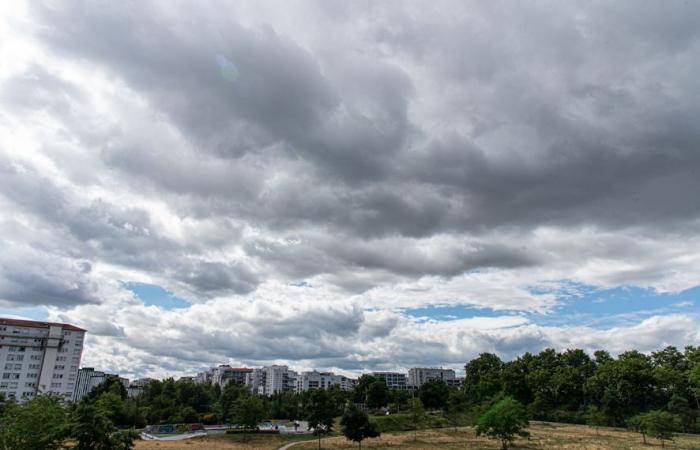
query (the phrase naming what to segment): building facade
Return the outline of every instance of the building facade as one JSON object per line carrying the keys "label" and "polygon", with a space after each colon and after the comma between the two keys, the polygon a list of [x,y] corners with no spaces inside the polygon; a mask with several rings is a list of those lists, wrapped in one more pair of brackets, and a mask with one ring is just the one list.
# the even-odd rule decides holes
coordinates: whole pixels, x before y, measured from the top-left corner
{"label": "building facade", "polygon": [[69,324],[0,318],[0,365],[2,372],[0,379],[0,391],[6,398],[19,400],[31,398],[40,393],[54,394],[68,400],[72,398],[76,386],[86,330]]}
{"label": "building facade", "polygon": [[425,382],[439,380],[444,382],[449,385],[453,385],[456,378],[455,372],[453,369],[433,368],[411,368],[408,372],[408,384],[417,388],[420,388]]}
{"label": "building facade", "polygon": [[404,390],[408,389],[407,377],[405,373],[395,372],[372,372],[372,375],[377,378],[382,378],[385,380],[387,387],[391,390]]}
{"label": "building facade", "polygon": [[296,382],[296,392],[303,392],[316,389],[327,389],[333,386],[339,386],[341,390],[349,391],[355,388],[355,380],[349,378],[342,375],[338,375],[330,372],[307,371],[298,375]]}

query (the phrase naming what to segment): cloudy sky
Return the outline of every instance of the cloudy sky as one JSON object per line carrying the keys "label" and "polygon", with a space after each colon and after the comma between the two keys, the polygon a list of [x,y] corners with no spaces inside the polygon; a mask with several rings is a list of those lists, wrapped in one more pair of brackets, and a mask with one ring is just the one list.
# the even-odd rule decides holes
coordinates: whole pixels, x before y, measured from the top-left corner
{"label": "cloudy sky", "polygon": [[332,369],[345,373],[426,365],[459,366],[482,351],[495,351],[505,358],[544,347],[650,351],[666,345],[700,344],[700,1],[472,2],[257,1],[225,2],[2,2],[0,15],[0,315],[66,321],[89,329],[83,364],[134,376],[182,375],[221,363],[248,365],[286,363],[297,369]]}

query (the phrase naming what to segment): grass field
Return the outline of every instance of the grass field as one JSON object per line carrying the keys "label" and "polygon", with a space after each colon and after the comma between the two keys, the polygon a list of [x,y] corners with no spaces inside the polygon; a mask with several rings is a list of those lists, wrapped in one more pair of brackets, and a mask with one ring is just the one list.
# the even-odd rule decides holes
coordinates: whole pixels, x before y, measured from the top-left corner
{"label": "grass field", "polygon": [[[537,450],[555,449],[578,450],[648,450],[654,448],[662,448],[659,441],[647,439],[648,445],[643,445],[641,435],[623,430],[602,428],[598,431],[585,426],[544,423],[533,423],[530,429],[531,438],[517,440],[515,448]],[[418,431],[416,440],[414,432],[383,433],[379,438],[363,441],[362,449],[448,449],[498,450],[500,446],[494,441],[475,437],[473,429],[466,427],[456,429],[448,428]],[[138,442],[136,450],[225,450],[276,449],[291,441],[287,436],[259,436],[246,443],[241,442],[240,436],[217,436],[177,442]],[[700,450],[700,436],[690,435],[680,435],[672,442],[666,442],[666,449]],[[324,439],[322,447],[327,450],[356,449],[358,445],[340,436]],[[317,448],[317,441],[309,441],[293,446],[294,450],[309,450]]]}

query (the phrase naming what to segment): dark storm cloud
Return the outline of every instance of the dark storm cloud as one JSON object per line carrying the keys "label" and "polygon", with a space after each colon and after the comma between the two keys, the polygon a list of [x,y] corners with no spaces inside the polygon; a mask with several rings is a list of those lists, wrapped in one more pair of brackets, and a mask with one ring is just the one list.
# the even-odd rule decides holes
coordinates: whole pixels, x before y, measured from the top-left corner
{"label": "dark storm cloud", "polygon": [[[671,8],[593,3],[578,11],[566,5],[492,5],[457,9],[451,18],[416,20],[392,6],[390,18],[381,14],[363,37],[387,45],[413,63],[426,64],[425,69],[455,95],[445,98],[443,112],[455,129],[473,129],[472,135],[440,132],[411,122],[407,112],[417,93],[407,73],[371,49],[366,55],[312,53],[270,28],[248,29],[227,18],[193,16],[190,22],[171,24],[155,7],[136,15],[116,6],[105,8],[91,2],[53,7],[36,6],[36,16],[41,21],[40,36],[54,50],[99,64],[150,98],[199,148],[220,158],[236,158],[231,164],[215,160],[191,167],[163,163],[155,147],[135,150],[111,149],[105,159],[131,175],[140,173],[170,192],[208,196],[207,207],[225,214],[242,214],[270,227],[329,225],[363,236],[399,234],[420,237],[443,231],[481,230],[485,227],[588,223],[619,228],[644,221],[682,221],[700,214],[700,201],[692,193],[700,189],[697,143],[700,133],[691,118],[700,114],[698,83],[672,65],[696,61],[698,33],[691,20],[693,5]],[[260,183],[269,174],[258,167],[306,170],[304,177],[263,195]],[[214,61],[215,54],[225,54],[234,61],[240,75],[233,83],[222,78]],[[241,162],[242,155],[260,152],[276,141],[282,145],[266,158]],[[329,14],[363,15],[351,8],[323,8]],[[286,165],[298,155],[308,164]],[[315,192],[318,186],[336,186],[331,191]],[[493,19],[503,20],[502,27],[488,26]],[[207,29],[195,27],[201,19]]]}

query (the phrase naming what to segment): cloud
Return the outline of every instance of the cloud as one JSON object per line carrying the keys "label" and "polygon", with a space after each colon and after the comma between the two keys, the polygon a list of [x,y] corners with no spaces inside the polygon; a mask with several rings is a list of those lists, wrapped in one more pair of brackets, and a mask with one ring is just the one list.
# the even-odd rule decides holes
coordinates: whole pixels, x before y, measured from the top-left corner
{"label": "cloud", "polygon": [[[663,332],[668,314],[594,330],[570,321],[558,328],[537,325],[522,318],[535,313],[553,316],[574,282],[602,288],[637,286],[661,292],[678,292],[698,285],[700,199],[697,115],[698,5],[520,3],[514,4],[440,1],[427,5],[421,2],[341,3],[211,2],[197,7],[169,2],[129,5],[85,2],[12,5],[12,14],[1,14],[0,51],[4,56],[0,88],[0,303],[15,308],[44,305],[53,317],[84,324],[91,329],[89,362],[107,368],[134,365],[134,374],[193,370],[228,359],[242,363],[282,362],[347,370],[427,364],[457,364],[487,348],[507,356],[548,345],[593,347],[652,346],[642,333],[678,345],[697,342],[692,307],[678,317],[677,339]],[[118,280],[155,284],[194,303],[188,308],[170,312],[139,302]],[[463,305],[498,317],[418,322],[401,311],[435,305]],[[236,74],[221,73],[221,57],[236,67]],[[305,280],[305,290],[289,285]]]}

